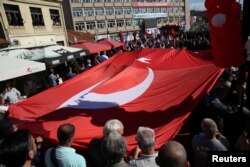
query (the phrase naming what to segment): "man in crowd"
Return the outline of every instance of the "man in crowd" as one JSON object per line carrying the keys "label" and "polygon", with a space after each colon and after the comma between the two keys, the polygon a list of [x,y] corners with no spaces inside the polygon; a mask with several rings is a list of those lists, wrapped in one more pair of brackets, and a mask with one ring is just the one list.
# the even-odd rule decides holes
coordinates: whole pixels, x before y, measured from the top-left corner
{"label": "man in crowd", "polygon": [[[155,161],[155,159],[158,154],[159,153],[156,153],[154,149],[155,141],[155,134],[153,129],[146,127],[139,127],[137,133],[136,139],[138,143],[138,145],[135,149],[133,160],[130,161],[130,165],[132,166],[139,167],[158,167],[158,166]],[[139,157],[140,150],[142,153]]]}
{"label": "man in crowd", "polygon": [[104,167],[130,167],[130,165],[125,162],[124,159],[124,158],[126,154],[127,147],[125,139],[116,131],[113,131],[109,133],[109,135],[104,138],[102,144],[101,149],[105,158],[107,162],[106,166]]}
{"label": "man in crowd", "polygon": [[179,143],[175,141],[170,141],[168,142],[160,148],[158,155],[156,158],[156,163],[161,167],[189,167],[189,163],[187,160],[187,154],[185,148]]}
{"label": "man in crowd", "polygon": [[54,74],[54,70],[52,69],[50,69],[50,73],[48,77],[48,80],[51,87],[58,85],[59,79],[58,81],[59,78]]}
{"label": "man in crowd", "polygon": [[26,129],[22,129],[12,133],[5,137],[1,144],[0,149],[0,164],[2,164],[6,167],[31,167],[32,165],[32,161],[36,155],[37,149],[35,142],[35,140],[32,136],[32,135],[30,131]]}
{"label": "man in crowd", "polygon": [[201,125],[202,133],[200,133],[194,136],[192,140],[192,146],[194,153],[194,166],[197,167],[206,166],[207,160],[207,152],[210,151],[228,151],[229,147],[229,143],[225,137],[218,131],[215,121],[209,118],[206,118],[202,120]]}
{"label": "man in crowd", "polygon": [[121,135],[122,135],[124,130],[124,126],[123,126],[122,122],[116,119],[111,119],[106,122],[103,128],[103,136],[101,139],[97,138],[96,138],[90,141],[89,148],[88,152],[91,163],[94,167],[104,167],[106,163],[106,161],[102,152],[101,151],[101,145],[103,141],[103,138],[109,135],[112,131],[116,131],[117,132]]}
{"label": "man in crowd", "polygon": [[71,146],[74,138],[75,130],[75,129],[74,125],[70,124],[64,124],[60,126],[57,131],[57,137],[59,142],[59,146],[55,148],[51,148],[46,152],[45,159],[45,165],[48,167],[58,167],[56,166],[65,167],[70,167],[68,166],[77,167],[86,167],[86,162],[83,156],[80,155],[75,152],[75,148],[74,150]]}

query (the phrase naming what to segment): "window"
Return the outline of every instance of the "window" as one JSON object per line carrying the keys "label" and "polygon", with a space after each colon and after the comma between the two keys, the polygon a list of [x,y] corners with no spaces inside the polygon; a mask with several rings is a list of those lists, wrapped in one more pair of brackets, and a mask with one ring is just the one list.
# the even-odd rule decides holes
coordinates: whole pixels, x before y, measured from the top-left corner
{"label": "window", "polygon": [[173,10],[174,13],[178,13],[178,7],[174,7]]}
{"label": "window", "polygon": [[125,25],[127,26],[131,26],[132,24],[132,20],[125,20]]}
{"label": "window", "polygon": [[129,0],[125,0],[122,2],[127,3],[132,2]]}
{"label": "window", "polygon": [[113,8],[106,8],[105,13],[106,11],[106,15],[113,15],[114,13]]}
{"label": "window", "polygon": [[59,10],[54,9],[50,9],[50,13],[51,19],[53,22],[53,26],[61,26],[61,22],[59,12]]}
{"label": "window", "polygon": [[162,19],[160,17],[158,20],[157,18],[157,22],[159,25],[162,21]]}
{"label": "window", "polygon": [[170,23],[174,22],[174,18],[173,17],[169,17],[169,21]]}
{"label": "window", "polygon": [[133,10],[133,14],[138,14],[139,13],[139,9],[138,8],[134,8]]}
{"label": "window", "polygon": [[102,8],[96,8],[95,11],[95,15],[97,16],[104,15],[104,9]]}
{"label": "window", "polygon": [[94,16],[94,12],[93,9],[84,9],[84,12],[85,16]]}
{"label": "window", "polygon": [[163,23],[167,23],[168,22],[167,18],[163,18],[162,21]]}
{"label": "window", "polygon": [[94,0],[94,3],[102,3],[104,1],[102,0]]}
{"label": "window", "polygon": [[161,8],[161,12],[163,13],[167,13],[167,8],[165,7],[163,8]]}
{"label": "window", "polygon": [[179,7],[179,12],[182,13],[184,12],[184,8],[183,7]]}
{"label": "window", "polygon": [[122,2],[122,0],[114,0],[114,2]]}
{"label": "window", "polygon": [[77,31],[81,31],[85,29],[85,27],[84,23],[76,23],[75,28]]}
{"label": "window", "polygon": [[117,20],[117,27],[123,27],[124,25],[124,20]]}
{"label": "window", "polygon": [[145,8],[139,8],[139,13],[146,13],[147,9]]}
{"label": "window", "polygon": [[161,9],[159,8],[154,8],[154,13],[161,13]]}
{"label": "window", "polygon": [[112,1],[110,0],[104,0],[104,2],[106,2],[110,3]]}
{"label": "window", "polygon": [[71,0],[72,3],[81,3],[83,1],[81,0]]}
{"label": "window", "polygon": [[42,13],[41,8],[30,7],[31,16],[32,18],[32,22],[33,26],[44,26],[44,22]]}
{"label": "window", "polygon": [[118,15],[122,15],[123,13],[123,9],[121,8],[115,8],[115,14]]}
{"label": "window", "polygon": [[82,9],[73,9],[73,16],[76,17],[82,17],[83,15]]}
{"label": "window", "polygon": [[5,12],[9,25],[12,26],[23,26],[23,20],[21,16],[21,14],[19,10],[19,6],[15,5],[4,4],[3,3]]}
{"label": "window", "polygon": [[95,29],[95,22],[86,22],[86,27],[88,30],[91,29]]}
{"label": "window", "polygon": [[131,8],[124,8],[124,14],[131,14]]}
{"label": "window", "polygon": [[97,27],[98,29],[102,29],[106,28],[106,25],[105,21],[97,21]]}
{"label": "window", "polygon": [[166,9],[169,11],[167,12],[172,13],[173,11],[173,10],[171,7]]}
{"label": "window", "polygon": [[84,4],[85,3],[91,3],[93,1],[91,0],[82,0]]}
{"label": "window", "polygon": [[116,27],[115,26],[115,21],[114,20],[110,20],[107,22],[108,28]]}
{"label": "window", "polygon": [[147,13],[153,13],[154,12],[154,8],[147,8]]}
{"label": "window", "polygon": [[139,20],[135,19],[137,20],[134,20],[132,21],[134,26],[139,26]]}

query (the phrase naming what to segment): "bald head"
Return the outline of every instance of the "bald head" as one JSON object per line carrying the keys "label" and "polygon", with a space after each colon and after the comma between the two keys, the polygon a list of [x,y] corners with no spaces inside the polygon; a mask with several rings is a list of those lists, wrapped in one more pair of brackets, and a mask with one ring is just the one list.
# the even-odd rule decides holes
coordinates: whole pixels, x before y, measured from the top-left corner
{"label": "bald head", "polygon": [[156,159],[156,163],[161,167],[185,167],[187,163],[187,156],[185,148],[178,142],[174,141],[170,141],[161,147],[161,148]]}
{"label": "bald head", "polygon": [[208,139],[215,137],[215,136],[218,131],[217,126],[214,120],[213,120],[209,118],[206,118],[202,120],[201,124],[201,128],[204,133]]}
{"label": "bald head", "polygon": [[60,126],[57,131],[57,137],[60,145],[66,145],[70,144],[71,141],[73,137],[75,132],[75,128],[74,125],[70,124],[64,124]]}

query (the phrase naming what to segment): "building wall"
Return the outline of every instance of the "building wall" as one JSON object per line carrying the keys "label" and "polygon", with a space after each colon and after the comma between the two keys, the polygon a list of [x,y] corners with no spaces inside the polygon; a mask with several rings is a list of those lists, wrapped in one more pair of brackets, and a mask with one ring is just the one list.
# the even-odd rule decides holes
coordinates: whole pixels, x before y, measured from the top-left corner
{"label": "building wall", "polygon": [[[67,40],[62,7],[61,0],[48,1],[44,0],[2,0],[0,3],[0,9],[1,19],[3,23],[3,28],[5,32],[7,39],[13,44],[18,45],[24,48],[37,47],[47,45],[55,44],[58,42],[63,43],[67,46]],[[33,21],[36,19],[32,19],[31,10],[35,9],[42,12],[41,16],[43,17],[43,25],[38,25],[38,21]],[[9,11],[10,6],[7,5],[17,5],[12,8],[16,10],[16,6],[18,7],[21,16],[15,19],[14,14]],[[60,16],[60,21],[53,21],[51,17],[51,10],[55,12],[56,11]],[[38,18],[36,14],[33,14],[34,18]]]}
{"label": "building wall", "polygon": [[[189,27],[189,21],[190,17],[189,10],[189,0],[162,0],[161,2],[157,0],[154,2],[147,0],[143,2],[139,0],[99,0],[65,0],[71,4],[64,7],[71,9],[71,18],[72,16],[74,30],[79,31],[85,32],[93,34],[99,34],[116,33],[122,31],[134,31],[139,30],[139,25],[142,20],[148,18],[153,18],[157,19],[157,28],[167,24],[180,24],[185,21],[186,29],[190,28]],[[111,15],[107,14],[110,9],[111,11]],[[115,26],[108,26],[115,23]],[[100,10],[100,14],[96,13]],[[126,23],[131,22],[128,24]],[[68,20],[65,21],[68,22]]]}

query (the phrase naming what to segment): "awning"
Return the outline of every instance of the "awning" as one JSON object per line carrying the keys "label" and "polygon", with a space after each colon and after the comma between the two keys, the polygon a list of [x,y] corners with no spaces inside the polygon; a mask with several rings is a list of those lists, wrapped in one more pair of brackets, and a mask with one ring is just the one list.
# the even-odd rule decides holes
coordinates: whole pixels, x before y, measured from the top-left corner
{"label": "awning", "polygon": [[109,46],[113,47],[112,48],[112,49],[115,48],[119,47],[124,46],[124,44],[120,42],[114,40],[108,39],[101,39],[97,41],[97,43]]}
{"label": "awning", "polygon": [[75,48],[62,46],[58,45],[53,45],[55,46],[49,46],[42,48],[31,50],[34,56],[31,60],[43,61],[48,65],[54,65],[61,64],[68,61],[72,59],[74,59],[88,55],[88,51],[87,50]]}
{"label": "awning", "polygon": [[26,60],[14,58],[12,58],[4,56],[0,56],[0,81],[4,81],[10,79],[26,75],[42,71],[44,71],[46,68],[44,63],[37,62]]}
{"label": "awning", "polygon": [[90,54],[98,53],[98,52],[110,50],[112,49],[112,47],[108,45],[98,43],[86,42],[79,42],[73,45],[70,46],[76,48],[81,48],[86,49],[88,50]]}

